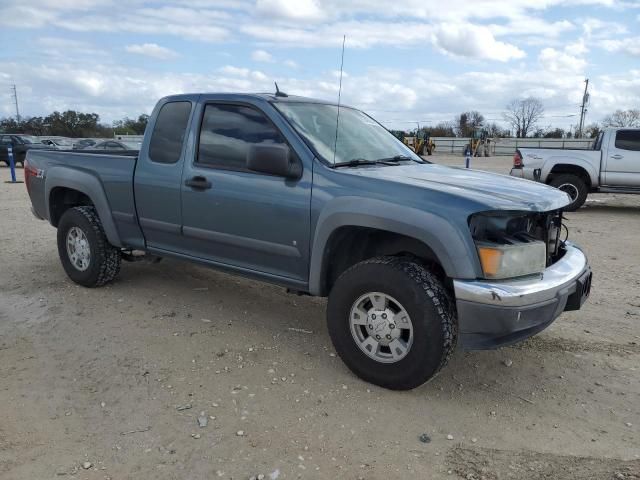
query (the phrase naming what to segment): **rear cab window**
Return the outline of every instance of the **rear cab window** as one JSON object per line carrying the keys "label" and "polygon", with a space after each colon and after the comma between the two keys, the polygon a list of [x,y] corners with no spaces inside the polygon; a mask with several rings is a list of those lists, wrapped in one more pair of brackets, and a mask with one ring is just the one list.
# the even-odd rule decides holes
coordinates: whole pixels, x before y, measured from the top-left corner
{"label": "rear cab window", "polygon": [[185,137],[192,106],[191,102],[187,101],[175,101],[164,104],[161,108],[158,114],[151,137],[149,149],[149,156],[152,162],[167,164],[175,164],[180,158]]}

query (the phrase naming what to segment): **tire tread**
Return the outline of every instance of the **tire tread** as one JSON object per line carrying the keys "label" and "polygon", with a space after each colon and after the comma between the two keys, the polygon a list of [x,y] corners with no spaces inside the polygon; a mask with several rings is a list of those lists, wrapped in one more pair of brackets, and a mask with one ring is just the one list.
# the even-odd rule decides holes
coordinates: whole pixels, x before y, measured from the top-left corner
{"label": "tire tread", "polygon": [[114,280],[119,273],[121,264],[121,254],[120,250],[109,243],[104,232],[102,225],[95,208],[91,206],[80,206],[72,208],[79,213],[87,220],[94,232],[97,240],[97,250],[94,257],[99,260],[99,272],[97,278],[92,286],[99,287]]}
{"label": "tire tread", "polygon": [[[381,256],[368,259],[353,265],[342,273],[338,279],[365,265],[372,264],[384,265],[395,269],[405,274],[421,288],[433,304],[440,320],[440,325],[443,335],[442,353],[438,366],[425,381],[433,379],[447,364],[456,349],[458,332],[457,316],[454,302],[440,280],[416,259],[410,257]],[[402,390],[416,387],[415,380],[402,384],[397,384],[392,388]]]}

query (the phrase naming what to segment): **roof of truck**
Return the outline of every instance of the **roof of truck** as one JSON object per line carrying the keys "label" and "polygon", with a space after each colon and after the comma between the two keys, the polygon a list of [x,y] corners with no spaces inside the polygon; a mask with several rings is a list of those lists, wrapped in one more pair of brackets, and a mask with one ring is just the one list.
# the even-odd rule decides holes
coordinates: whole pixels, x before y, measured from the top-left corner
{"label": "roof of truck", "polygon": [[[209,96],[224,100],[241,100],[249,98],[259,99],[273,103],[281,102],[284,103],[313,103],[331,105],[337,105],[336,102],[308,97],[293,95],[279,96],[274,93],[240,93],[204,92],[199,93],[181,94],[171,95],[164,98],[175,100],[191,98],[195,96]],[[341,106],[347,106],[342,104],[341,104]]]}

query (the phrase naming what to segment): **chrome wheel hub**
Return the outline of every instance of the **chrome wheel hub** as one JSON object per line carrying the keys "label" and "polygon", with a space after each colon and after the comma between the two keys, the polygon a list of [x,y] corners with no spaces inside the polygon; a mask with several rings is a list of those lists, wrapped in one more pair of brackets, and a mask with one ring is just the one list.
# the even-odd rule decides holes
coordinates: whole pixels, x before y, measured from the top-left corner
{"label": "chrome wheel hub", "polygon": [[413,328],[410,317],[402,305],[394,298],[386,294],[378,292],[369,292],[359,297],[354,303],[350,312],[350,329],[354,340],[363,353],[372,359],[382,363],[394,363],[404,358],[410,350],[413,340]]}
{"label": "chrome wheel hub", "polygon": [[578,189],[573,184],[567,183],[566,184],[562,184],[557,187],[559,190],[564,191],[564,192],[569,194],[570,198],[573,200],[577,199],[577,198],[579,194]]}
{"label": "chrome wheel hub", "polygon": [[91,255],[89,243],[84,231],[78,227],[72,227],[67,234],[66,245],[68,257],[72,265],[79,271],[85,271],[89,267]]}

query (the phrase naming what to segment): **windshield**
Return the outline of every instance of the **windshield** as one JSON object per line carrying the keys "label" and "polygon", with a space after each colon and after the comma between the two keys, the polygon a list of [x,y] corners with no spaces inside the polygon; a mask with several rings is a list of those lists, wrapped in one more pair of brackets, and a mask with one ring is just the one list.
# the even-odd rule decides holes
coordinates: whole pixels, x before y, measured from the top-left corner
{"label": "windshield", "polygon": [[32,136],[20,136],[19,138],[21,139],[23,143],[28,144],[38,144],[42,142],[37,138]]}
{"label": "windshield", "polygon": [[279,102],[274,104],[303,138],[310,144],[317,154],[330,164],[337,164],[353,161],[377,161],[402,156],[420,163],[424,161],[374,120],[359,110],[347,107],[340,107],[337,137],[336,142],[336,120],[338,112],[338,107],[333,105],[310,103],[291,103]]}

